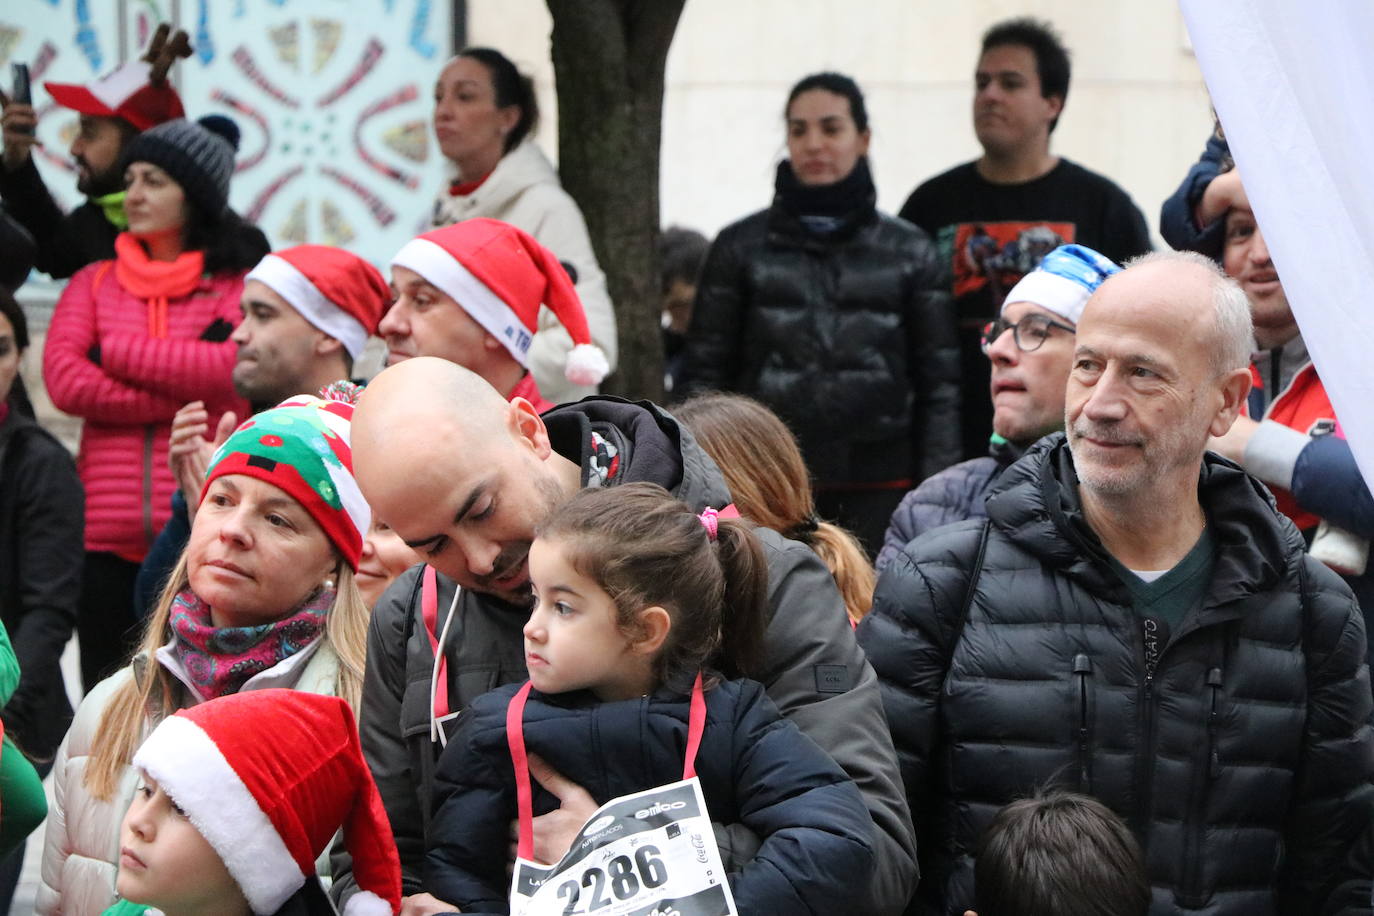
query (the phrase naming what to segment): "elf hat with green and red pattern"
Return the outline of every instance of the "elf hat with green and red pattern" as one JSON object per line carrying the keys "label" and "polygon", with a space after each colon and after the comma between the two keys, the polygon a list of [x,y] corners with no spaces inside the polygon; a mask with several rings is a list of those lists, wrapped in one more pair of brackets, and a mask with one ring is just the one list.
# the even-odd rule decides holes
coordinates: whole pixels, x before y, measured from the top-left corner
{"label": "elf hat with green and red pattern", "polygon": [[211,483],[218,477],[235,474],[248,476],[275,485],[297,500],[323,530],[355,573],[370,523],[370,510],[353,476],[350,435],[353,404],[300,394],[252,417],[239,426],[213,455],[201,494],[202,502]]}

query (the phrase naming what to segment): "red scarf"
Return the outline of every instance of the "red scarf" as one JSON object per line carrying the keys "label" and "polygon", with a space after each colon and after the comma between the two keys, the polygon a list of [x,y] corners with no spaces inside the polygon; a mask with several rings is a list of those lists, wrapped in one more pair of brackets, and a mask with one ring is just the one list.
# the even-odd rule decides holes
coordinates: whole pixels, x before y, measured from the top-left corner
{"label": "red scarf", "polygon": [[115,241],[116,260],[115,267],[117,280],[124,289],[148,303],[148,335],[154,338],[166,338],[169,299],[185,297],[195,290],[204,272],[204,256],[202,251],[186,251],[172,261],[157,261],[150,259],[143,247],[129,232],[119,233]]}
{"label": "red scarf", "polygon": [[475,192],[490,176],[490,172],[488,174],[474,181],[464,182],[460,180],[456,180],[451,183],[449,190],[450,197],[467,196]]}

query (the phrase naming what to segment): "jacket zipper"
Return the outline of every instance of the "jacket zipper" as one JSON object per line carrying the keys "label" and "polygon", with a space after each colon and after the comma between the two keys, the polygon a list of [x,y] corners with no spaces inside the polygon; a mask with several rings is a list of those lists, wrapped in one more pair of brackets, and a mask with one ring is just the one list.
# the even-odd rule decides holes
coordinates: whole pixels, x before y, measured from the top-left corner
{"label": "jacket zipper", "polygon": [[1154,672],[1148,668],[1144,638],[1141,626],[1137,625],[1132,627],[1138,647],[1141,670],[1145,675],[1140,691],[1141,742],[1138,747],[1135,764],[1135,785],[1142,787],[1134,816],[1136,832],[1143,850],[1148,850],[1152,808],[1153,781],[1151,777],[1151,765],[1154,758],[1154,693],[1153,688]]}
{"label": "jacket zipper", "polygon": [[143,466],[143,480],[142,519],[145,542],[145,549],[150,548],[155,541],[157,533],[154,529],[153,518],[153,463],[155,426],[150,425],[145,428]]}
{"label": "jacket zipper", "polygon": [[1221,766],[1216,742],[1219,698],[1223,680],[1221,667],[1212,667],[1207,671],[1206,682],[1209,698],[1207,718],[1204,766],[1195,773],[1185,821],[1185,829],[1182,853],[1184,857],[1181,870],[1183,878],[1177,900],[1180,905],[1191,908],[1202,908],[1208,899],[1203,893],[1203,879],[1201,859],[1201,836],[1206,819],[1203,811],[1211,781],[1220,775]]}
{"label": "jacket zipper", "polygon": [[1088,678],[1091,673],[1091,664],[1087,655],[1081,652],[1074,657],[1073,672],[1078,684],[1079,703],[1078,750],[1078,791],[1088,794],[1092,792],[1089,745],[1088,686]]}

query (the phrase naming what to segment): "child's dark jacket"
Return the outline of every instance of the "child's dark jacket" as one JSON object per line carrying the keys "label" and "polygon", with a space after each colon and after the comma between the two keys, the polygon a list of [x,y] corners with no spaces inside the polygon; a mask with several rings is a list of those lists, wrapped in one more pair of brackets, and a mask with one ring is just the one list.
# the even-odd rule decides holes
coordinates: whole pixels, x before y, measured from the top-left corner
{"label": "child's dark jacket", "polygon": [[[789,720],[782,719],[758,683],[743,680],[723,682],[706,692],[707,722],[695,767],[713,822],[744,824],[763,840],[756,857],[729,878],[739,912],[752,914],[840,913],[867,884],[873,867],[872,822],[858,790],[839,767]],[[520,686],[512,683],[482,696],[460,715],[458,728],[438,764],[424,890],[466,912],[508,913],[510,823],[516,817],[515,780],[505,729],[506,706]],[[685,696],[662,690],[650,697],[604,704],[586,691],[550,696],[532,690],[524,714],[525,746],[603,804],[613,798],[681,780],[690,704]],[[556,809],[558,800],[532,782],[534,815]]]}

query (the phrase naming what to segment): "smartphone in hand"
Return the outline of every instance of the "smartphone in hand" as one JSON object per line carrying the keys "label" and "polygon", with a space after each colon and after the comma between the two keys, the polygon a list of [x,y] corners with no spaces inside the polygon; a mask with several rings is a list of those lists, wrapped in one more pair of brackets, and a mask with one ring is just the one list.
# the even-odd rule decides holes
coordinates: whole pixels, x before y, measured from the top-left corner
{"label": "smartphone in hand", "polygon": [[13,101],[27,105],[32,104],[30,75],[28,65],[24,63],[13,63],[12,68],[12,92],[11,97]]}

